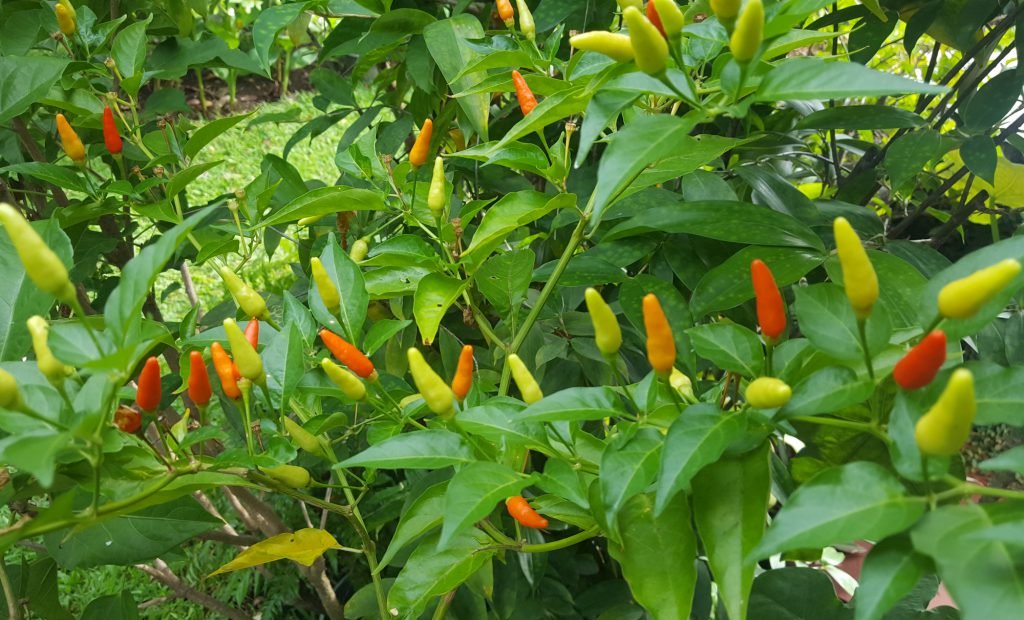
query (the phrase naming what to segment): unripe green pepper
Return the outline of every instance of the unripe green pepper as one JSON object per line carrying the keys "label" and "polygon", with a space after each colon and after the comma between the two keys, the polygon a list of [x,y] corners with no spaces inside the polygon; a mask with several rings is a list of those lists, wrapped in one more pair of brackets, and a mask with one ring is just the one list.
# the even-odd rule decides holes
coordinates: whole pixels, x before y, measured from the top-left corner
{"label": "unripe green pepper", "polygon": [[261,471],[269,477],[289,487],[299,489],[308,487],[311,482],[311,477],[309,471],[302,467],[285,464],[272,467],[262,468]]}
{"label": "unripe green pepper", "polygon": [[629,7],[624,10],[623,16],[629,30],[630,39],[634,52],[636,65],[644,72],[656,76],[665,72],[669,52],[668,45],[656,27],[635,7]]}
{"label": "unripe green pepper", "polygon": [[341,302],[340,295],[337,287],[331,279],[319,258],[315,257],[310,259],[312,278],[315,284],[326,309],[332,314],[337,314],[340,309]]}
{"label": "unripe green pepper", "polygon": [[430,366],[417,348],[413,347],[407,351],[410,372],[417,388],[430,410],[444,419],[451,418],[454,414],[454,394],[448,385]]}
{"label": "unripe green pepper", "polygon": [[637,9],[642,11],[644,7],[643,4],[643,0],[617,0],[618,7],[623,11],[629,7],[633,7]]}
{"label": "unripe green pepper", "polygon": [[24,266],[26,273],[38,288],[52,295],[65,304],[71,304],[77,301],[75,289],[69,278],[68,271],[62,261],[14,207],[5,203],[0,203],[0,220],[9,236]]}
{"label": "unripe green pepper", "polygon": [[355,241],[352,245],[349,256],[354,262],[360,262],[366,258],[369,248],[368,243],[366,239],[361,238]]}
{"label": "unripe green pepper", "polygon": [[791,387],[781,380],[773,377],[760,377],[749,383],[746,389],[745,395],[747,403],[752,407],[762,409],[769,409],[781,407],[788,403],[792,395]]}
{"label": "unripe green pepper", "polygon": [[36,315],[27,320],[27,326],[32,339],[33,347],[38,367],[41,373],[54,385],[60,385],[73,370],[55,357],[48,345],[48,337],[49,325],[43,317]]}
{"label": "unripe green pepper", "polygon": [[237,324],[233,319],[225,319],[223,323],[228,339],[235,364],[243,377],[258,385],[266,385],[266,376],[261,358]]}
{"label": "unripe green pepper", "polygon": [[1021,264],[1016,259],[1005,259],[988,267],[979,270],[964,278],[949,283],[940,290],[938,297],[938,305],[940,313],[944,318],[963,319],[971,317],[1013,281],[1021,271]]}
{"label": "unripe green pepper", "polygon": [[441,218],[448,200],[448,193],[446,190],[446,183],[443,158],[439,156],[435,160],[432,179],[429,189],[427,203],[430,210],[436,218]]}
{"label": "unripe green pepper", "polygon": [[696,397],[692,387],[692,380],[684,373],[676,368],[673,368],[669,377],[669,384],[679,395],[689,402],[696,402]]}
{"label": "unripe green pepper", "polygon": [[0,369],[0,409],[18,410],[22,408],[23,402],[15,377],[5,370]]}
{"label": "unripe green pepper", "polygon": [[523,400],[528,404],[532,404],[542,399],[544,395],[539,385],[520,357],[516,354],[510,354],[508,360],[512,377],[518,387]]}
{"label": "unripe green pepper", "polygon": [[364,399],[366,395],[366,389],[364,384],[354,374],[335,363],[328,358],[323,358],[320,365],[328,377],[349,399],[356,401],[360,401]]}
{"label": "unripe green pepper", "polygon": [[289,417],[284,416],[283,423],[285,430],[297,447],[308,453],[328,460],[332,460],[327,448],[322,440],[308,431],[303,427]]}
{"label": "unripe green pepper", "polygon": [[742,4],[742,0],[710,0],[710,5],[713,12],[720,22],[727,24],[727,28],[731,29],[731,25],[739,13]]}
{"label": "unripe green pepper", "polygon": [[251,287],[247,284],[236,274],[225,266],[221,266],[218,271],[226,287],[238,306],[249,317],[254,317],[264,321],[269,321],[270,317],[265,300]]}
{"label": "unripe green pepper", "polygon": [[570,46],[580,50],[597,52],[607,56],[618,62],[628,62],[634,60],[635,54],[629,36],[605,31],[591,31],[576,35],[570,38]]}
{"label": "unripe green pepper", "polygon": [[666,36],[671,37],[681,32],[684,25],[684,17],[682,12],[674,0],[648,0],[653,4],[664,29]]}
{"label": "unripe green pepper", "polygon": [[746,4],[736,23],[735,29],[730,39],[730,48],[736,61],[742,63],[746,63],[753,59],[759,49],[763,39],[764,23],[764,12],[762,0],[747,0]]}
{"label": "unripe green pepper", "polygon": [[973,376],[970,371],[961,368],[954,371],[938,400],[926,414],[917,421],[915,428],[915,439],[921,452],[926,455],[937,456],[950,456],[958,454],[965,442],[969,439],[972,425],[977,409]]}
{"label": "unripe green pepper", "polygon": [[533,16],[525,0],[516,0],[516,9],[519,15],[519,27],[520,31],[528,40],[533,41],[536,39],[536,28]]}

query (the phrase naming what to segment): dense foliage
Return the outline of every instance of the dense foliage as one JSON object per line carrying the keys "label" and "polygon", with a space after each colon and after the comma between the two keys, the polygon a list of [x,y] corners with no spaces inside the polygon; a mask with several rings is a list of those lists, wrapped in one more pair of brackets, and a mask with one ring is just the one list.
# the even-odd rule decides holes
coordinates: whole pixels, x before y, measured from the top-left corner
{"label": "dense foliage", "polygon": [[[166,613],[167,600],[137,601],[128,587],[102,591],[83,609],[68,610],[71,575],[130,565],[193,605],[194,617],[725,619],[1009,619],[1024,609],[1024,491],[985,484],[986,472],[1024,473],[1024,446],[975,462],[960,455],[974,426],[1024,425],[1024,360],[1020,353],[1022,158],[1017,0],[624,0],[198,2],[22,0],[0,4],[0,452],[0,600],[12,618],[127,618]],[[259,163],[259,174],[228,187],[212,148],[233,149],[226,132],[304,121],[279,150],[236,154]],[[290,157],[302,144],[338,134],[332,176],[306,179]],[[245,110],[245,91],[281,96],[308,84],[316,112]],[[930,605],[942,582],[956,606]],[[849,561],[870,548],[861,571]]]}

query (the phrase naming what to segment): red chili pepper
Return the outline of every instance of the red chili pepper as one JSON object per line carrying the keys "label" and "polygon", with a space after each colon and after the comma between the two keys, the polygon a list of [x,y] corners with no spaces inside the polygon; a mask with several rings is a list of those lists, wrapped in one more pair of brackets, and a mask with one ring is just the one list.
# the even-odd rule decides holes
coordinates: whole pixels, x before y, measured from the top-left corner
{"label": "red chili pepper", "polygon": [[244,332],[246,338],[250,343],[254,349],[258,349],[260,326],[260,324],[258,319],[254,317],[248,323]]}
{"label": "red chili pepper", "polygon": [[667,37],[665,30],[653,1],[648,0],[646,7],[646,15],[649,21],[653,24],[663,37]]}
{"label": "red chili pepper", "polygon": [[783,298],[772,273],[768,266],[758,258],[751,262],[751,275],[756,299],[757,315],[762,333],[768,343],[773,343],[779,339],[786,330],[787,323],[786,308]]}
{"label": "red chili pepper", "polygon": [[524,116],[528,115],[537,105],[537,101],[529,86],[524,78],[517,70],[513,70],[512,75],[515,89],[518,101]]}
{"label": "red chili pepper", "polygon": [[240,372],[235,365],[228,354],[220,343],[216,342],[211,345],[211,355],[215,370],[221,383],[222,389],[224,393],[229,399],[236,400],[241,396],[241,391],[237,383],[241,376]]}
{"label": "red chili pepper", "polygon": [[542,529],[547,528],[549,524],[548,520],[537,513],[522,496],[514,496],[506,499],[506,506],[509,513],[518,523],[526,527],[536,529]]}
{"label": "red chili pepper", "polygon": [[947,349],[947,339],[945,333],[940,330],[934,330],[923,338],[918,344],[908,351],[905,355],[895,366],[893,370],[893,378],[900,387],[906,390],[913,390],[921,388],[932,382],[946,359]]}
{"label": "red chili pepper", "polygon": [[121,406],[115,412],[113,423],[123,432],[133,434],[141,428],[142,421],[141,414],[137,411],[129,407]]}
{"label": "red chili pepper", "polygon": [[143,411],[150,412],[156,410],[160,404],[162,392],[161,383],[160,365],[157,357],[149,357],[146,361],[137,381],[137,389],[136,402]]}
{"label": "red chili pepper", "polygon": [[119,133],[111,108],[106,106],[103,112],[102,122],[104,141],[109,152],[113,155],[120,155],[123,150],[123,143]]}
{"label": "red chili pepper", "polygon": [[474,362],[473,349],[472,345],[464,345],[461,352],[454,378],[453,377],[451,388],[456,397],[460,402],[465,399],[472,385]]}
{"label": "red chili pepper", "polygon": [[362,378],[372,380],[376,373],[373,363],[357,348],[339,336],[324,328],[320,333],[321,340],[336,359]]}
{"label": "red chili pepper", "polygon": [[190,398],[196,405],[205,406],[211,400],[212,394],[212,390],[207,369],[201,352],[193,350],[190,354],[190,369],[188,381],[188,393]]}

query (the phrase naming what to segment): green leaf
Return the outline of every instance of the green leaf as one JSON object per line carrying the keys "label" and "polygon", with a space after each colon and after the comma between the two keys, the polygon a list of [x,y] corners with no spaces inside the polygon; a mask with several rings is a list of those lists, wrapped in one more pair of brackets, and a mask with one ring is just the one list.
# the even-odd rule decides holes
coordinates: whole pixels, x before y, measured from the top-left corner
{"label": "green leaf", "polygon": [[698,201],[648,209],[617,225],[603,237],[603,241],[650,233],[686,233],[708,238],[748,245],[773,245],[810,248],[824,253],[825,249],[820,238],[800,221],[788,215],[748,203],[727,201]]}
{"label": "green leaf", "polygon": [[341,302],[337,318],[325,306],[317,287],[310,286],[308,303],[313,316],[321,323],[333,331],[342,333],[349,342],[358,345],[361,340],[363,327],[369,302],[369,297],[362,272],[357,264],[343,251],[332,233],[321,254],[320,259],[327,274],[337,287],[341,297]]}
{"label": "green leaf", "polygon": [[889,610],[905,596],[910,593],[921,579],[933,569],[927,558],[914,551],[909,539],[904,534],[885,539],[872,548],[864,562],[854,602],[856,620],[881,620]]}
{"label": "green leaf", "polygon": [[844,105],[818,110],[801,119],[795,129],[873,130],[878,129],[911,129],[927,125],[926,121],[919,115],[904,109],[887,105],[879,104],[875,105]]}
{"label": "green leaf", "polygon": [[938,132],[929,128],[905,134],[894,140],[885,155],[885,167],[889,175],[893,187],[901,191],[908,191],[914,188],[911,183],[929,162],[941,155],[942,142]]}
{"label": "green leaf", "polygon": [[[895,398],[887,429],[891,441],[889,445],[890,458],[897,473],[907,480],[923,482],[925,478],[922,468],[922,455],[916,441],[915,432],[916,423],[934,403],[945,384],[946,377],[940,377],[924,389],[913,391],[899,391]],[[950,457],[929,457],[928,462],[928,475],[933,476],[947,473],[951,461]]]}
{"label": "green leaf", "polygon": [[44,162],[24,162],[19,164],[15,164],[0,168],[0,173],[26,175],[44,182],[52,184],[62,189],[88,193],[88,189],[83,180],[78,169]]}
{"label": "green leaf", "polygon": [[373,190],[340,186],[330,186],[315,189],[295,198],[260,222],[261,227],[280,225],[308,217],[323,216],[336,213],[341,206],[350,211],[371,210],[382,210],[386,207],[382,193]]}
{"label": "green leaf", "polygon": [[771,269],[779,288],[794,283],[823,262],[824,258],[820,253],[810,250],[797,248],[750,246],[742,249],[706,273],[697,284],[690,301],[692,314],[698,318],[714,312],[733,308],[755,297],[750,277],[750,263],[756,258],[763,260]]}
{"label": "green leaf", "polygon": [[541,489],[565,499],[582,508],[589,508],[589,502],[587,496],[587,489],[583,474],[566,461],[559,459],[550,459],[545,463],[543,475],[538,479],[537,484]]}
{"label": "green leaf", "polygon": [[986,132],[998,126],[1014,106],[1022,94],[1022,82],[1021,77],[1015,69],[1004,69],[1000,74],[990,79],[968,99],[966,105],[962,107],[961,112],[965,128],[969,131],[979,131]]}
{"label": "green leaf", "polygon": [[874,382],[868,378],[860,379],[852,369],[845,367],[828,367],[817,371],[803,379],[793,390],[793,397],[780,411],[780,417],[790,417],[811,416],[835,412],[865,401],[874,393]]}
{"label": "green leaf", "polygon": [[[460,76],[462,69],[469,64],[476,61],[481,55],[469,42],[484,38],[484,31],[478,19],[466,12],[448,19],[440,20],[423,28],[423,36],[430,54],[455,93],[465,90],[487,76],[482,71]],[[488,117],[490,102],[490,95],[485,93],[457,97],[456,101],[483,142],[488,140]]]}
{"label": "green leaf", "polygon": [[286,323],[261,354],[267,376],[267,385],[273,402],[272,406],[278,409],[289,402],[305,371],[305,346],[297,325],[293,323]]}
{"label": "green leaf", "polygon": [[514,231],[530,224],[554,210],[562,208],[570,208],[575,205],[576,197],[572,194],[560,194],[552,196],[533,191],[521,191],[506,195],[493,205],[486,211],[480,224],[477,228],[469,245],[461,256],[461,261],[472,270],[479,268],[494,249],[504,241],[505,237]]}
{"label": "green leaf", "polygon": [[[41,290],[28,278],[23,265],[11,242],[6,229],[0,229],[0,271],[4,278],[4,286],[0,288],[0,361],[22,359],[30,347],[30,339],[26,325],[27,319],[34,315],[47,315],[54,302],[54,297]],[[32,222],[32,226],[48,246],[55,252],[65,265],[73,265],[71,243],[55,219]]]}
{"label": "green leaf", "polygon": [[961,145],[959,152],[967,168],[974,174],[990,184],[994,184],[998,157],[995,143],[992,138],[986,135],[977,135],[969,138]]}
{"label": "green leaf", "polygon": [[412,321],[406,320],[382,319],[374,323],[366,335],[363,345],[363,351],[367,356],[371,356],[397,334],[404,330],[407,326],[412,324]]}
{"label": "green leaf", "polygon": [[414,541],[424,535],[441,526],[444,517],[445,495],[448,485],[448,480],[428,487],[425,491],[403,510],[394,534],[384,554],[379,561],[377,572],[381,571],[394,559],[396,555]]}
{"label": "green leaf", "polygon": [[[542,131],[549,125],[582,112],[589,102],[592,92],[581,87],[570,87],[552,94],[543,99],[530,114],[523,118],[507,131],[503,137],[493,146],[494,152],[503,149],[513,142],[538,131]],[[527,78],[529,84],[530,78]]]}
{"label": "green leaf", "polygon": [[1020,473],[1024,473],[1024,446],[1017,446],[984,461],[979,464],[979,469],[990,471],[1007,471]]}
{"label": "green leaf", "polygon": [[454,537],[446,548],[438,549],[439,534],[431,535],[422,541],[409,558],[388,593],[388,608],[396,610],[399,618],[418,618],[431,600],[453,590],[472,576],[495,554],[493,550],[480,550],[491,543],[490,537],[475,528]]}
{"label": "green leaf", "polygon": [[836,595],[832,582],[824,571],[809,568],[785,567],[764,572],[755,579],[751,594],[748,617],[753,620],[851,620],[853,611],[844,606]]}
{"label": "green leaf", "polygon": [[184,189],[191,183],[208,171],[220,165],[224,160],[222,160],[193,165],[183,169],[174,175],[168,182],[165,189],[167,200],[171,199]]}
{"label": "green leaf", "polygon": [[856,63],[839,61],[831,62],[815,57],[798,57],[784,60],[769,71],[762,81],[754,97],[755,101],[806,100],[838,99],[907,94],[940,94],[948,91],[946,87],[930,85],[872,69]]}
{"label": "green leaf", "polygon": [[778,553],[795,549],[814,549],[866,539],[878,540],[908,528],[924,514],[926,506],[922,498],[910,497],[901,483],[888,471],[876,463],[857,461],[822,471],[798,489],[790,498],[776,517],[767,533],[751,557],[762,558]]}
{"label": "green leaf", "polygon": [[139,327],[143,305],[158,276],[192,231],[214,213],[214,207],[207,207],[186,218],[184,222],[163,233],[157,241],[145,247],[137,256],[127,263],[121,273],[118,285],[110,295],[104,308],[106,330],[114,342],[124,342],[126,335],[130,334]]}
{"label": "green leaf", "polygon": [[701,119],[696,113],[684,117],[662,114],[639,116],[615,133],[600,160],[590,223],[591,228],[595,229],[600,222],[605,211],[640,174],[647,167],[678,152],[679,143],[687,138],[688,134]]}
{"label": "green leaf", "polygon": [[58,456],[67,448],[72,447],[73,439],[69,433],[55,433],[49,429],[18,433],[17,435],[9,435],[0,440],[0,462],[13,466],[32,475],[44,489],[50,487],[53,483],[57,467]]}
{"label": "green leaf", "polygon": [[459,412],[458,417],[459,426],[467,432],[484,438],[498,446],[506,442],[518,445],[547,454],[554,453],[548,444],[546,431],[540,423],[525,420],[521,414],[523,406],[519,400],[498,401],[492,400],[481,406],[470,407]]}
{"label": "green leaf", "polygon": [[619,518],[622,537],[622,545],[609,542],[608,549],[612,557],[621,564],[622,572],[636,601],[643,605],[653,620],[676,620],[689,618],[696,584],[696,540],[690,524],[690,511],[688,499],[680,494],[660,516],[655,517],[653,497],[649,494],[635,496],[622,510]]}
{"label": "green leaf", "polygon": [[977,425],[1008,424],[1016,426],[1024,425],[1020,415],[1024,401],[1024,367],[1016,366],[1005,368],[989,361],[974,361],[965,365],[974,375],[977,397],[977,416],[974,422]]}
{"label": "green leaf", "polygon": [[82,613],[80,620],[138,620],[138,605],[130,591],[126,589],[120,593],[96,598],[91,601]]}
{"label": "green leaf", "polygon": [[600,480],[603,505],[610,523],[615,523],[619,512],[629,499],[641,492],[653,482],[658,472],[658,465],[661,455],[663,439],[660,432],[652,428],[643,428],[631,437],[619,435],[609,443],[602,454],[600,463],[601,473]]}
{"label": "green leaf", "polygon": [[530,249],[526,248],[498,255],[484,262],[474,278],[477,288],[500,313],[507,314],[524,299],[530,283],[536,256]]}
{"label": "green leaf", "polygon": [[[816,348],[834,357],[844,360],[863,359],[863,351],[859,336],[855,317],[844,292],[840,286],[824,283],[795,289],[796,297],[794,308],[801,331]],[[870,352],[877,353],[888,341],[890,326],[883,308],[876,306],[866,325]]]}
{"label": "green leaf", "polygon": [[252,29],[253,45],[258,61],[266,76],[270,76],[271,63],[270,58],[270,51],[276,41],[278,33],[292,23],[305,8],[306,2],[294,2],[275,6],[268,6],[259,12]]}
{"label": "green leaf", "polygon": [[657,514],[662,514],[673,498],[681,491],[689,489],[692,480],[704,467],[718,460],[728,447],[745,433],[746,425],[743,416],[724,412],[713,405],[704,403],[688,407],[672,424],[664,441],[657,487]]}
{"label": "green leaf", "polygon": [[422,430],[398,435],[373,446],[335,466],[339,468],[359,467],[389,469],[435,469],[474,461],[472,450],[458,434],[442,430]]}
{"label": "green leaf", "polygon": [[445,496],[444,522],[438,548],[444,549],[456,536],[491,513],[499,502],[516,495],[532,482],[532,477],[518,472],[504,465],[486,461],[478,461],[467,465],[460,469],[450,481]]}
{"label": "green leaf", "polygon": [[202,149],[216,138],[251,116],[251,113],[240,115],[221,118],[205,124],[195,131],[186,142],[182,152],[187,158],[194,158]]}
{"label": "green leaf", "polygon": [[424,345],[429,346],[433,341],[437,333],[441,321],[448,310],[461,295],[467,285],[465,281],[438,273],[430,273],[421,279],[417,285],[413,300],[413,314]]}
{"label": "green leaf", "polygon": [[723,602],[730,618],[747,618],[747,606],[757,563],[749,559],[750,554],[760,541],[764,533],[771,486],[769,466],[769,446],[767,442],[760,447],[743,455],[726,457],[704,468],[693,480],[693,501],[695,521],[719,591],[719,600]]}
{"label": "green leaf", "polygon": [[11,119],[25,112],[34,103],[45,96],[50,89],[60,78],[71,59],[40,55],[33,56],[0,56],[0,124],[5,124]]}
{"label": "green leaf", "polygon": [[911,532],[914,549],[933,558],[946,587],[965,618],[1014,618],[1024,606],[1024,572],[1022,572],[1019,538],[1012,545],[1001,541],[984,539],[976,535],[1006,523],[1019,522],[1024,518],[1024,511],[1019,503],[947,505],[929,512]]}
{"label": "green leaf", "polygon": [[686,333],[690,338],[695,351],[701,357],[710,361],[720,368],[741,374],[747,377],[758,377],[764,365],[764,354],[762,345],[757,335],[748,329],[739,325],[730,323],[715,323],[690,328]]}
{"label": "green leaf", "polygon": [[623,413],[622,405],[616,393],[609,387],[574,387],[551,394],[526,408],[523,412],[517,414],[517,418],[524,421],[543,422],[598,420]]}
{"label": "green leaf", "polygon": [[164,554],[202,533],[219,528],[222,524],[221,520],[209,513],[192,498],[184,497],[168,503],[144,509],[138,512],[113,518],[70,534],[63,530],[45,536],[44,540],[48,551],[63,569],[69,570],[77,568],[106,565],[128,565],[149,561]]}
{"label": "green leaf", "polygon": [[148,40],[146,30],[153,16],[149,15],[145,20],[132,23],[119,31],[113,40],[110,54],[120,74],[122,87],[133,95],[137,94],[142,83],[143,71],[147,50]]}

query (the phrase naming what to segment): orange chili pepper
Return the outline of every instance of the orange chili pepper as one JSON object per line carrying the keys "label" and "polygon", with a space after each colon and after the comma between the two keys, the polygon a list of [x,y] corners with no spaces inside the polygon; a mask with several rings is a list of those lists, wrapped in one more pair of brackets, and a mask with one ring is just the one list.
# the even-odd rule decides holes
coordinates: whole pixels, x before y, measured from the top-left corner
{"label": "orange chili pepper", "polygon": [[104,141],[109,152],[113,155],[120,155],[123,150],[123,143],[118,130],[111,108],[106,106],[103,112],[102,122]]}
{"label": "orange chili pepper", "polygon": [[653,24],[663,37],[667,37],[666,32],[656,8],[655,4],[652,0],[648,0],[646,7],[646,15],[649,21]]}
{"label": "orange chili pepper", "polygon": [[646,343],[649,362],[655,371],[661,375],[668,376],[672,371],[676,358],[676,350],[673,333],[658,299],[653,293],[649,293],[643,299],[642,305],[644,322],[647,339]]}
{"label": "orange chili pepper", "polygon": [[537,101],[529,86],[524,78],[517,70],[513,70],[512,75],[517,98],[524,117],[535,109],[537,105]]}
{"label": "orange chili pepper", "polygon": [[780,291],[769,267],[759,259],[754,259],[751,264],[751,275],[755,294],[758,320],[763,335],[768,342],[774,344],[785,331],[787,324],[786,307]]}
{"label": "orange chili pepper", "polygon": [[430,146],[433,130],[433,121],[428,117],[423,123],[419,134],[416,139],[412,148],[409,153],[409,158],[410,164],[417,168],[425,164],[429,157]]}
{"label": "orange chili pepper", "polygon": [[241,397],[241,391],[238,385],[238,381],[241,377],[241,374],[228,354],[220,343],[216,342],[211,345],[211,355],[215,371],[220,380],[222,389],[224,393],[229,399],[236,400]]}
{"label": "orange chili pepper", "polygon": [[137,387],[136,402],[143,411],[150,412],[156,410],[160,404],[162,392],[160,366],[158,359],[155,357],[149,357],[146,361],[144,366],[137,380]]}
{"label": "orange chili pepper", "polygon": [[514,11],[510,0],[496,0],[497,13],[507,27],[511,28],[514,24]]}
{"label": "orange chili pepper", "polygon": [[258,348],[260,328],[260,324],[258,319],[253,317],[247,325],[244,332],[246,338],[250,343],[254,349]]}
{"label": "orange chili pepper", "polygon": [[324,344],[336,359],[362,378],[372,381],[376,380],[376,373],[373,363],[357,348],[339,336],[328,330],[322,329],[319,335]]}
{"label": "orange chili pepper", "polygon": [[548,527],[549,523],[547,519],[537,513],[522,496],[514,496],[506,499],[506,507],[509,513],[519,524],[529,528],[538,529],[543,529]]}
{"label": "orange chili pepper", "polygon": [[56,116],[56,125],[63,149],[70,159],[77,164],[84,164],[86,157],[86,152],[83,143],[75,131],[68,122],[63,114],[59,113]]}
{"label": "orange chili pepper", "polygon": [[212,390],[207,369],[201,352],[193,350],[190,354],[190,368],[188,380],[188,391],[189,397],[197,406],[205,406],[211,400],[212,394]]}
{"label": "orange chili pepper", "polygon": [[464,400],[472,385],[474,362],[473,349],[472,345],[465,345],[462,349],[456,371],[451,386],[456,397],[460,402]]}

